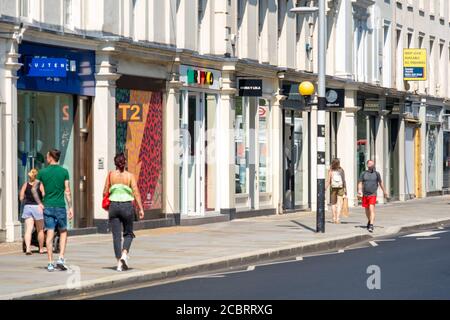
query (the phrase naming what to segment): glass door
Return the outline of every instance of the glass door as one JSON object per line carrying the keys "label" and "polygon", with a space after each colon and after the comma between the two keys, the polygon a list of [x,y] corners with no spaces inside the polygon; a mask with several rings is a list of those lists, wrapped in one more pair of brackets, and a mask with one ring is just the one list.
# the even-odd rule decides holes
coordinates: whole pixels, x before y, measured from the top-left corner
{"label": "glass door", "polygon": [[284,209],[294,209],[304,205],[304,195],[303,180],[304,176],[303,167],[303,119],[301,113],[288,110],[284,110],[283,113],[284,122],[283,135],[284,139],[283,143],[284,149],[283,155],[284,171]]}
{"label": "glass door", "polygon": [[38,170],[45,168],[47,166],[46,159],[46,153],[51,149],[55,148],[61,150],[61,155],[60,164],[69,171],[71,186],[73,191],[74,171],[74,109],[73,96],[61,94],[43,93],[24,91],[19,91],[18,96],[18,176],[19,189],[27,180],[29,171],[34,168]]}
{"label": "glass door", "polygon": [[437,152],[438,130],[438,126],[434,125],[428,125],[427,128],[428,132],[427,133],[427,138],[428,150],[427,154],[428,166],[428,192],[437,191]]}
{"label": "glass door", "polygon": [[[215,169],[206,167],[206,148],[207,146],[205,136],[206,119],[205,114],[205,93],[182,92],[182,115],[181,120],[182,142],[182,150],[183,152],[181,170],[181,213],[187,215],[204,215],[206,210],[206,172],[214,176]],[[216,196],[210,190],[210,196]],[[208,203],[208,210],[213,205]]]}
{"label": "glass door", "polygon": [[389,128],[388,126],[389,134],[389,155],[390,173],[389,171],[390,177],[390,190],[389,194],[393,200],[399,200],[399,143],[398,139],[399,127],[399,119],[395,118],[389,119]]}

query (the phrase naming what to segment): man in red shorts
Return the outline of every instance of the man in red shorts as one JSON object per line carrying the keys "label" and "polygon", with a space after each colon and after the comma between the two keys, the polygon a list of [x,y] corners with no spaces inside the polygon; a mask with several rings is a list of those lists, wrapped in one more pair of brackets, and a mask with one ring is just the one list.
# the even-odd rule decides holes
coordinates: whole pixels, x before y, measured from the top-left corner
{"label": "man in red shorts", "polygon": [[362,197],[362,205],[365,209],[366,215],[368,219],[367,230],[372,233],[374,231],[375,207],[377,200],[377,191],[379,186],[382,190],[385,198],[389,197],[388,196],[383,184],[380,173],[375,170],[375,164],[373,160],[369,160],[367,163],[368,169],[362,173],[359,179],[358,190],[358,197]]}

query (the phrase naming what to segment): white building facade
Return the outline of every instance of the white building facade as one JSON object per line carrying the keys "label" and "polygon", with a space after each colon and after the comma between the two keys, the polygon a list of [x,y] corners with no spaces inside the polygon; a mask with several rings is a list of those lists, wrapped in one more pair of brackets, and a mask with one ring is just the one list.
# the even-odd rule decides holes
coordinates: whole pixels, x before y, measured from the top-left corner
{"label": "white building facade", "polygon": [[[76,217],[71,226],[73,232],[108,232],[107,214],[101,207],[103,185],[116,153],[127,154],[129,170],[137,175],[147,218],[136,225],[141,228],[220,221],[263,214],[278,214],[316,207],[316,164],[317,110],[304,104],[298,93],[298,84],[306,80],[315,82],[317,69],[317,18],[313,15],[296,15],[288,11],[295,6],[314,6],[316,1],[272,0],[5,0],[0,2],[0,134],[0,241],[14,241],[22,238],[18,192],[29,168],[44,168],[44,155],[51,147],[63,150],[62,165],[69,169],[74,192]],[[357,205],[356,183],[367,159],[374,159],[394,199],[402,200],[441,193],[448,181],[448,122],[449,73],[450,9],[448,1],[327,0],[328,43],[327,68],[330,109],[327,118],[327,163],[337,156],[345,169],[351,205]],[[402,48],[428,48],[430,53],[428,79],[424,82],[403,82]]]}

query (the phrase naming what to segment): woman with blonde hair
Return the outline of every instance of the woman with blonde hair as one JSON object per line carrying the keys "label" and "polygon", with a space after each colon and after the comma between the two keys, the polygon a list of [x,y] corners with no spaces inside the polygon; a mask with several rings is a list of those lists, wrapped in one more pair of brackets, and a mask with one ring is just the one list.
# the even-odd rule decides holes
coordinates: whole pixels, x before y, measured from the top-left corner
{"label": "woman with blonde hair", "polygon": [[44,194],[44,186],[36,179],[38,172],[35,168],[28,173],[29,181],[23,184],[20,193],[20,200],[24,206],[22,217],[25,221],[25,234],[24,238],[26,247],[26,255],[31,255],[31,240],[34,227],[35,225],[38,236],[39,248],[39,253],[43,254],[44,252],[43,248],[44,244],[44,218],[43,213],[39,210],[39,206],[33,194],[33,188],[35,184],[39,184],[37,195],[42,201]]}
{"label": "woman with blonde hair", "polygon": [[[331,204],[333,219],[333,223],[339,224],[342,205],[342,200],[346,195],[346,183],[344,170],[341,168],[339,159],[333,159],[331,165],[328,175],[326,183],[326,190],[331,186]],[[340,205],[337,203],[340,202]]]}

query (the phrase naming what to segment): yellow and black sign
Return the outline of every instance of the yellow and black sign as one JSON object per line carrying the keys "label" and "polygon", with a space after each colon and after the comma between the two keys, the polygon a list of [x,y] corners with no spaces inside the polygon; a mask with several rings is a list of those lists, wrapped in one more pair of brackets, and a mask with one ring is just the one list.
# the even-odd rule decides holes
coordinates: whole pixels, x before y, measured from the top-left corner
{"label": "yellow and black sign", "polygon": [[122,122],[139,122],[143,121],[143,105],[141,104],[120,104],[118,105],[117,114],[117,121]]}
{"label": "yellow and black sign", "polygon": [[427,49],[404,49],[403,54],[404,81],[427,81]]}

